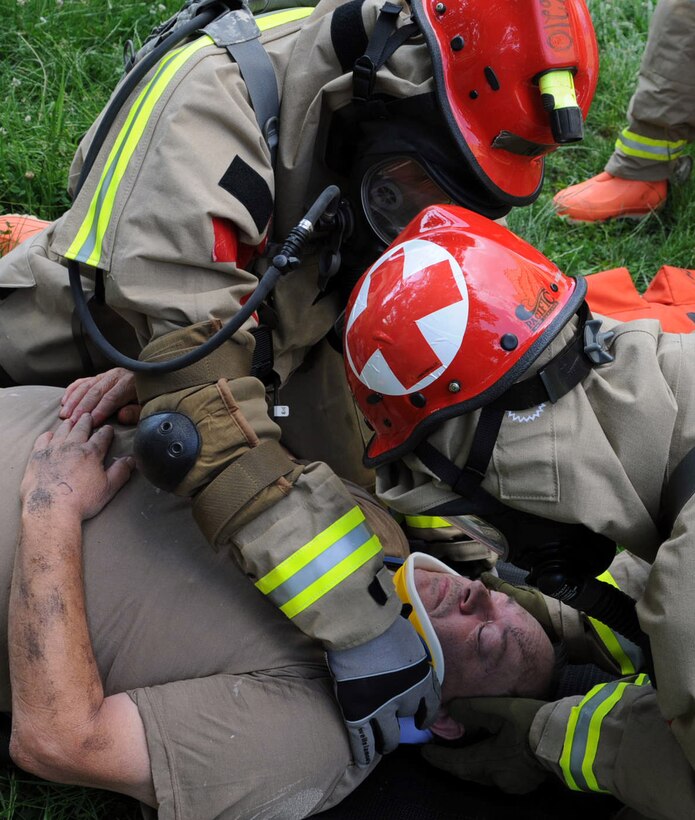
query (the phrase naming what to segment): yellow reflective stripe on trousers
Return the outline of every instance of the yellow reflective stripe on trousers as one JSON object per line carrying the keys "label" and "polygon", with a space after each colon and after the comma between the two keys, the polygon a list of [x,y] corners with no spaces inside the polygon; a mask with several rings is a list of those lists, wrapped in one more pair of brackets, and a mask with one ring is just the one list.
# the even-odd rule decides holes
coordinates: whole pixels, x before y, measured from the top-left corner
{"label": "yellow reflective stripe on trousers", "polygon": [[681,156],[687,144],[686,140],[671,141],[648,138],[635,133],[626,128],[622,131],[615,144],[616,148],[626,155],[654,161],[670,161]]}
{"label": "yellow reflective stripe on trousers", "polygon": [[195,53],[213,43],[211,38],[205,35],[195,41],[172,51],[162,59],[153,77],[140,93],[132,106],[108,156],[105,166],[85,218],[73,242],[66,253],[66,257],[94,267],[100,266],[103,239],[108,228],[119,187],[132,157],[147,126],[154,108],[177,72]]}
{"label": "yellow reflective stripe on trousers", "polygon": [[381,544],[377,536],[373,535],[366,523],[365,517],[359,506],[352,509],[256,582],[256,587],[270,598],[289,618],[293,618],[329,592],[381,551]]}
{"label": "yellow reflective stripe on trousers", "polygon": [[[619,667],[622,675],[633,675],[643,665],[644,659],[642,651],[637,645],[594,618],[588,617],[590,621],[604,645]],[[603,572],[597,579],[610,584],[616,588],[620,588],[609,571]]]}
{"label": "yellow reflective stripe on trousers", "polygon": [[594,770],[594,765],[600,740],[601,725],[605,717],[620,700],[626,688],[633,685],[650,685],[649,677],[643,673],[632,682],[616,682],[598,685],[592,688],[578,706],[572,708],[565,736],[565,740],[559,764],[568,787],[575,791],[607,792],[598,783]]}
{"label": "yellow reflective stripe on trousers", "polygon": [[256,15],[254,18],[260,30],[265,31],[271,28],[282,25],[289,22],[293,22],[307,17],[314,11],[314,7],[300,7],[298,8],[274,11],[263,14]]}
{"label": "yellow reflective stripe on trousers", "polygon": [[450,522],[443,518],[435,516],[412,516],[406,515],[405,520],[406,526],[415,529],[431,529],[450,528],[453,526]]}

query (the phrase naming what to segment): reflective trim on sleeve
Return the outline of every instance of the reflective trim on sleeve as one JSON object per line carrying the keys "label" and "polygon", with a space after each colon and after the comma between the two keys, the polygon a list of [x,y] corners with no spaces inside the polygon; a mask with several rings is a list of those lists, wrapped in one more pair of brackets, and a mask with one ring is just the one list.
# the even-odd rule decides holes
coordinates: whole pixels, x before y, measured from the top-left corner
{"label": "reflective trim on sleeve", "polygon": [[256,582],[256,587],[270,598],[288,618],[293,618],[334,588],[382,550],[378,537],[372,534],[359,507],[355,507]]}
{"label": "reflective trim on sleeve", "polygon": [[193,42],[171,51],[160,62],[153,77],[142,90],[133,104],[109,154],[85,218],[73,242],[65,254],[67,258],[95,267],[100,267],[103,240],[109,225],[119,187],[149,121],[155,106],[180,68],[198,51],[213,44],[212,38],[205,35]]}
{"label": "reflective trim on sleeve", "polygon": [[668,141],[648,138],[635,133],[626,128],[622,131],[615,144],[616,148],[626,155],[654,161],[662,161],[666,162],[676,159],[681,156],[687,144],[687,140]]}
{"label": "reflective trim on sleeve", "polygon": [[443,518],[435,516],[413,516],[405,515],[405,525],[413,529],[433,529],[450,528],[453,526],[450,522]]}
{"label": "reflective trim on sleeve", "polygon": [[626,688],[635,685],[639,686],[650,685],[650,681],[646,673],[636,677],[634,681],[620,681],[594,686],[577,707],[572,708],[566,732],[564,745],[559,764],[568,787],[573,790],[604,793],[608,791],[600,786],[594,772],[594,767],[600,739],[601,726],[604,718],[620,700]]}
{"label": "reflective trim on sleeve", "polygon": [[[644,664],[644,657],[641,649],[635,644],[620,634],[612,630],[607,626],[593,617],[588,618],[606,649],[618,665],[622,675],[634,675]],[[609,571],[607,571],[598,576],[598,580],[608,583],[615,587],[619,588],[617,583]]]}
{"label": "reflective trim on sleeve", "polygon": [[303,19],[307,17],[314,11],[314,7],[299,7],[297,8],[280,10],[257,15],[254,18],[260,30],[263,31],[291,22]]}

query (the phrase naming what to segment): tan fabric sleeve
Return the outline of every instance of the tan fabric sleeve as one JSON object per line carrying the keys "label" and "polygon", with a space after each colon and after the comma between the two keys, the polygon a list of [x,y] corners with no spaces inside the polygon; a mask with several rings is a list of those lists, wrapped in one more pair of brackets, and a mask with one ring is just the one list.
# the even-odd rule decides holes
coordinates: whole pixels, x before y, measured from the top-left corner
{"label": "tan fabric sleeve", "polygon": [[[644,660],[641,650],[622,636],[575,609],[549,596],[544,596],[554,630],[564,641],[567,648],[569,664],[593,664],[614,676],[623,676],[642,671]],[[627,551],[620,551],[607,571],[617,588],[636,599],[640,598],[644,590],[650,569],[649,564]]]}
{"label": "tan fabric sleeve", "polygon": [[261,591],[304,632],[322,642],[326,647],[339,649],[361,644],[383,633],[397,617],[400,607],[390,576],[383,566],[382,546],[355,500],[327,465],[316,462],[306,467],[286,496],[233,534],[229,544],[243,569]]}
{"label": "tan fabric sleeve", "polygon": [[[232,252],[235,241],[256,247],[263,239],[272,211],[274,184],[268,149],[260,132],[237,66],[224,51],[211,45],[192,53],[168,81],[159,81],[160,95],[135,146],[127,146],[128,160],[121,176],[109,182],[109,196],[113,198],[111,212],[101,216],[99,268],[105,271],[106,301],[133,325],[142,345],[172,329],[216,317],[224,321],[238,311],[241,300],[253,290],[257,279],[238,265]],[[151,79],[151,74],[123,106],[88,178],[66,217],[55,227],[52,250],[64,256],[76,247],[77,238],[91,224],[90,207],[112,149],[130,112],[137,109],[136,97]],[[212,219],[220,220],[228,228],[232,243],[221,256]],[[79,158],[73,168],[73,175],[79,167]]]}
{"label": "tan fabric sleeve", "polygon": [[343,723],[333,697],[331,685],[324,671],[299,667],[247,675],[221,675],[129,691],[144,722],[160,820],[248,820],[262,818],[300,818],[329,807],[350,792],[371,771],[353,766]]}
{"label": "tan fabric sleeve", "polygon": [[[608,713],[592,725],[597,748],[583,742],[581,724],[576,718],[587,705],[581,697],[572,697],[542,707],[533,723],[530,735],[531,747],[539,761],[565,784],[580,790],[609,792],[626,804],[653,820],[682,820],[695,815],[695,775],[674,735],[659,709],[654,688],[620,681],[594,688],[616,698]],[[592,713],[599,718],[599,709]]]}
{"label": "tan fabric sleeve", "polygon": [[[692,602],[695,594],[695,552],[693,541],[695,530],[695,498],[691,497],[677,516],[669,537],[661,544],[649,573],[644,592],[637,606],[637,613],[642,627],[649,637],[656,675],[658,704],[664,717],[670,721],[673,734],[678,739],[691,765],[695,767],[695,654],[693,650],[693,636],[695,625]],[[678,407],[678,415],[669,457],[669,477],[683,458],[695,445],[695,382],[692,365],[695,338],[690,335],[663,334],[660,344],[659,353]]]}
{"label": "tan fabric sleeve", "polygon": [[408,541],[402,528],[387,509],[370,493],[361,487],[348,481],[343,481],[346,487],[363,512],[368,523],[381,542],[385,555],[406,559],[410,553]]}
{"label": "tan fabric sleeve", "polygon": [[693,596],[695,592],[695,551],[693,547],[693,533],[695,529],[695,499],[691,499],[679,516],[670,537],[661,547],[651,571],[644,595],[638,604],[637,611],[642,627],[649,636],[658,688],[659,706],[666,719],[670,720],[673,732],[680,742],[691,765],[695,766],[695,728],[693,721],[695,714],[695,656],[692,649],[693,623]]}

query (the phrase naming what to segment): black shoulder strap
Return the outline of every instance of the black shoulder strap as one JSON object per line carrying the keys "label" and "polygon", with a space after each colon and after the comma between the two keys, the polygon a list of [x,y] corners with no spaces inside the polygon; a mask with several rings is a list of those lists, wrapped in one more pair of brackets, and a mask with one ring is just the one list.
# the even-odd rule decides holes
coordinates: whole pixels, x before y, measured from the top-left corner
{"label": "black shoulder strap", "polygon": [[399,15],[403,9],[402,6],[387,0],[381,8],[373,31],[364,54],[355,61],[353,68],[353,100],[364,103],[368,101],[372,95],[377,72],[399,47],[408,39],[416,34],[419,30],[415,23],[410,23],[396,30],[396,26]]}
{"label": "black shoulder strap", "polygon": [[230,11],[218,18],[204,29],[205,33],[213,39],[215,44],[226,49],[232,60],[236,62],[246,85],[249,96],[257,121],[271,153],[272,162],[274,166],[278,142],[278,118],[280,105],[275,71],[269,56],[260,41],[260,30],[250,10],[246,7]]}
{"label": "black shoulder strap", "polygon": [[427,440],[420,443],[414,450],[415,454],[426,467],[461,496],[470,497],[484,479],[494,448],[505,411],[503,408],[483,407],[466,463],[463,468],[458,468],[455,463],[446,457]]}

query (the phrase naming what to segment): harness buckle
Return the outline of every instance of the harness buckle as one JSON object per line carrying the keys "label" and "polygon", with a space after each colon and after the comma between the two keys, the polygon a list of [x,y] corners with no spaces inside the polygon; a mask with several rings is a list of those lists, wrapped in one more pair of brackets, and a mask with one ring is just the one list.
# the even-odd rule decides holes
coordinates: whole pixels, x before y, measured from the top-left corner
{"label": "harness buckle", "polygon": [[371,97],[375,82],[377,69],[372,59],[366,53],[355,61],[353,68],[353,101],[365,102]]}
{"label": "harness buckle", "polygon": [[614,331],[599,331],[603,322],[599,319],[589,319],[584,326],[584,353],[594,365],[600,365],[614,361],[615,357],[607,351],[607,344],[615,335]]}

